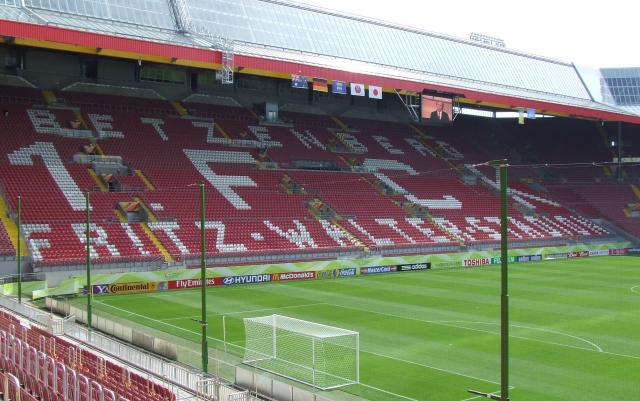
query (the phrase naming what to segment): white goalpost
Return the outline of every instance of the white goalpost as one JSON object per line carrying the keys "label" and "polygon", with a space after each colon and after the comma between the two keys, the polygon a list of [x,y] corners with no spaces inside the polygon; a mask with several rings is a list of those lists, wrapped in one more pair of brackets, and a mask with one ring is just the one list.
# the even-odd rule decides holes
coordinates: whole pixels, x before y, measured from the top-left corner
{"label": "white goalpost", "polygon": [[359,383],[359,333],[354,331],[274,314],[269,316],[243,318],[245,333],[245,344],[244,363],[309,385],[324,390],[336,388],[352,384]]}

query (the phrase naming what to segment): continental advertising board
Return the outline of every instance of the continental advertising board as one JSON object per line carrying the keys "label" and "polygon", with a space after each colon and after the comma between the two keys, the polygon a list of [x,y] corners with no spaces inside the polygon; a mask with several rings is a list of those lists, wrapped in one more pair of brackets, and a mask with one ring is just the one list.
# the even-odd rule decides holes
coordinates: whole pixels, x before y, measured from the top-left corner
{"label": "continental advertising board", "polygon": [[136,283],[110,284],[109,287],[109,294],[127,294],[138,293],[155,292],[161,290],[166,290],[166,282],[140,282]]}
{"label": "continental advertising board", "polygon": [[[93,295],[118,294],[122,294],[145,293],[150,292],[163,291],[167,289],[167,282],[133,282],[131,283],[123,283],[111,284],[93,285]],[[83,289],[83,293],[87,294],[86,286]]]}

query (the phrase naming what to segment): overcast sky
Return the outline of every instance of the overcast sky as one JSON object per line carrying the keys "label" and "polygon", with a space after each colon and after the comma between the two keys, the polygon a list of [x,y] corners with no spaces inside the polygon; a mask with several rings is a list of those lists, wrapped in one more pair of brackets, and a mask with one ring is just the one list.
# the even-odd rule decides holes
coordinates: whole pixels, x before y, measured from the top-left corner
{"label": "overcast sky", "polygon": [[329,9],[370,17],[447,35],[468,39],[471,31],[503,39],[509,48],[592,67],[640,67],[640,0],[538,0],[532,1],[486,0],[459,0],[443,1],[421,0],[293,0]]}

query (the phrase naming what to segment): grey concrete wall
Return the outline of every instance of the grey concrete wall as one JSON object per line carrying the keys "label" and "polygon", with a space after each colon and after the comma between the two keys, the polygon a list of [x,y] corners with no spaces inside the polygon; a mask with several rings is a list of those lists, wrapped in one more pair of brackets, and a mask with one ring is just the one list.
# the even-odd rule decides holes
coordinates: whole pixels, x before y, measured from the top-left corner
{"label": "grey concrete wall", "polygon": [[15,260],[4,260],[0,261],[0,277],[3,277],[11,275],[17,274],[17,265]]}
{"label": "grey concrete wall", "polygon": [[4,72],[5,64],[5,57],[7,54],[7,50],[8,50],[6,45],[0,45],[0,65],[2,68],[0,71],[0,72]]}
{"label": "grey concrete wall", "polygon": [[115,59],[107,58],[98,58],[98,82],[106,84],[117,84],[123,86],[135,86],[135,62],[130,60]]}
{"label": "grey concrete wall", "polygon": [[[122,59],[104,58],[98,60],[98,83],[113,85],[126,86],[153,89],[161,95],[169,100],[180,100],[187,96],[191,93],[189,81],[188,78],[183,85],[166,83],[160,83],[136,81],[135,76],[137,65],[136,61]],[[173,67],[163,66],[169,68],[182,69],[178,66]]]}
{"label": "grey concrete wall", "polygon": [[81,80],[80,55],[34,49],[28,49],[26,53],[26,69],[20,72],[20,74],[42,89],[47,90],[56,89]]}
{"label": "grey concrete wall", "polygon": [[[276,102],[281,106],[288,103],[309,104],[309,94],[307,90],[291,88],[290,81],[240,74],[236,74],[236,82],[232,85],[223,85],[218,82],[208,86],[200,85],[197,91],[214,95],[231,96],[244,106],[250,108],[255,104],[267,102]],[[86,80],[82,75],[82,62],[90,56],[28,48],[26,48],[26,69],[18,73],[43,89],[60,89],[72,83]],[[184,84],[177,84],[136,81],[135,74],[138,62],[133,60],[110,58],[98,58],[98,83],[114,85],[153,89],[168,100],[181,100],[193,93],[191,89],[190,78],[191,73],[212,75],[211,71],[202,71],[176,66],[163,66],[163,68],[186,69],[187,78]],[[375,101],[365,97],[355,97],[348,95],[338,95],[313,92],[311,105],[320,108],[330,115],[340,115],[349,109],[358,108],[358,115],[375,117],[384,114],[393,114],[398,120],[408,116],[404,107],[394,94],[385,94],[383,101]],[[0,48],[0,60],[4,61],[4,56],[9,48],[3,44]]]}

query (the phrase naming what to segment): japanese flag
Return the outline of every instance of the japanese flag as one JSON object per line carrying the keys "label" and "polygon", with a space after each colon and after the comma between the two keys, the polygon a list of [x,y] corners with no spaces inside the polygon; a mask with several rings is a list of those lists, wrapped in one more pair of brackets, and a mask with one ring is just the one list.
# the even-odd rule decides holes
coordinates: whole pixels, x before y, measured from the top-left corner
{"label": "japanese flag", "polygon": [[356,96],[365,96],[365,88],[364,84],[355,83],[351,83],[350,85],[351,91],[351,95]]}
{"label": "japanese flag", "polygon": [[369,98],[382,99],[382,87],[378,86],[369,85]]}

